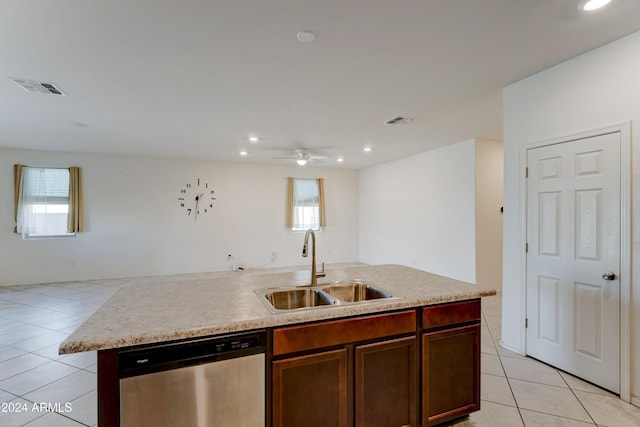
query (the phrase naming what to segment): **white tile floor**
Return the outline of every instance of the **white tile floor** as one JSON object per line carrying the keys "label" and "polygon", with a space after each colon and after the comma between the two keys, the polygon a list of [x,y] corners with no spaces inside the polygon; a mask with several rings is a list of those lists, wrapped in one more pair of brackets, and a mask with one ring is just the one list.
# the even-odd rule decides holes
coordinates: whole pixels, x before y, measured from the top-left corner
{"label": "white tile floor", "polygon": [[62,356],[58,355],[59,344],[113,294],[124,282],[116,280],[85,283],[64,283],[8,287],[0,287],[0,405],[0,427],[34,426],[93,426],[97,423],[96,406],[97,397],[96,386],[96,353],[91,352]]}
{"label": "white tile floor", "polygon": [[640,427],[640,408],[625,403],[612,394],[572,376],[530,358],[526,358],[502,348],[498,344],[501,333],[501,296],[482,299],[483,317],[481,344],[481,411],[475,413],[463,421],[451,425],[458,427],[501,427],[536,426],[582,427],[589,426],[626,427]]}
{"label": "white tile floor", "polygon": [[[96,424],[96,356],[94,352],[61,356],[57,354],[58,345],[67,336],[125,282],[118,280],[105,280],[86,283],[64,283],[0,288],[0,416],[0,426],[91,426]],[[498,346],[501,324],[501,301],[499,296],[483,299],[481,404],[482,410],[453,425],[460,427],[575,426],[640,427],[640,408],[627,404],[609,393],[571,376],[531,359],[522,357]],[[46,405],[59,404],[57,411],[47,410]],[[46,406],[39,411],[41,402]]]}

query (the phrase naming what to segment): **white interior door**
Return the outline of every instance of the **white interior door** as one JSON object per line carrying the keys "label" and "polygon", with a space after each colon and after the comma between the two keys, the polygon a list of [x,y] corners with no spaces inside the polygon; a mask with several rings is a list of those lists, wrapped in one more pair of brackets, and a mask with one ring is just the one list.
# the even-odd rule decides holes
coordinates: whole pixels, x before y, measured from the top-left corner
{"label": "white interior door", "polygon": [[620,283],[618,277],[620,269],[620,133],[616,132],[528,150],[527,157],[528,172],[527,185],[527,323],[526,336],[527,354],[614,392],[620,393]]}

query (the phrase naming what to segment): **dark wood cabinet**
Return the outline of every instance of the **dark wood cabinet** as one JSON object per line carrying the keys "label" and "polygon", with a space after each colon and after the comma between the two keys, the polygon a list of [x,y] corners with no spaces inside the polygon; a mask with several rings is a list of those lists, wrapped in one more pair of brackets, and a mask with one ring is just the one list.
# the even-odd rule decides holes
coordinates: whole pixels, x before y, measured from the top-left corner
{"label": "dark wood cabinet", "polygon": [[463,416],[480,409],[480,301],[474,301],[438,306],[424,309],[423,319],[422,354],[422,417],[424,426],[432,426]]}
{"label": "dark wood cabinet", "polygon": [[346,427],[348,422],[347,415],[347,349],[341,349],[303,356],[289,358],[273,362],[272,371],[273,427],[295,427],[299,426],[316,427],[334,426],[339,427]]}
{"label": "dark wood cabinet", "polygon": [[388,427],[429,427],[462,417],[480,409],[480,299],[423,307],[418,309],[283,327],[273,329],[271,397],[273,427],[323,426]]}
{"label": "dark wood cabinet", "polygon": [[[374,314],[274,327],[267,330],[266,361],[266,427],[427,427],[448,422],[480,409],[480,300],[476,299]],[[100,425],[120,425],[119,350],[100,350],[98,354],[98,409]]]}
{"label": "dark wood cabinet", "polygon": [[358,346],[355,349],[355,427],[389,427],[416,426],[417,414],[416,396],[417,386],[416,341],[415,337],[409,337]]}
{"label": "dark wood cabinet", "polygon": [[344,426],[371,427],[417,427],[417,347],[416,343],[417,313],[413,310],[306,324],[273,329],[273,356],[271,368],[272,427],[340,427]]}

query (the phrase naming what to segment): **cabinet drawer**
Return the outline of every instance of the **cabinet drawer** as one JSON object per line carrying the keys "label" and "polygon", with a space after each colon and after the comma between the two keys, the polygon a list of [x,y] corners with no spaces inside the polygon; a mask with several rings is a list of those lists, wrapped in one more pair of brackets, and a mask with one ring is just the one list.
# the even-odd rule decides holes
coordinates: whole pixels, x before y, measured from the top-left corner
{"label": "cabinet drawer", "polygon": [[400,312],[337,320],[274,329],[273,336],[273,352],[274,356],[356,342],[396,335],[411,333],[416,331],[416,310],[408,310]]}
{"label": "cabinet drawer", "polygon": [[447,304],[424,307],[422,313],[423,329],[430,329],[444,326],[476,321],[480,322],[481,316],[481,309],[480,298],[473,300]]}

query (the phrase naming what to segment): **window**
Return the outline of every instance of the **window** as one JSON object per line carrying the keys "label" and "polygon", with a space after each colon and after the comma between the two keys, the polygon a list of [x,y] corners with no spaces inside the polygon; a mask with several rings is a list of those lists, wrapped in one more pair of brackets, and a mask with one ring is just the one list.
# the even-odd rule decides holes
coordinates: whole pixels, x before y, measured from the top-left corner
{"label": "window", "polygon": [[288,200],[287,227],[294,231],[300,231],[310,229],[317,230],[325,226],[324,213],[324,196],[323,179],[304,179],[288,178]]}
{"label": "window", "polygon": [[30,167],[17,165],[15,169],[16,187],[16,206],[15,210],[16,220],[16,232],[22,234],[24,238],[41,238],[74,236],[76,231],[81,231],[81,225],[78,218],[79,212],[79,168],[48,168]]}

